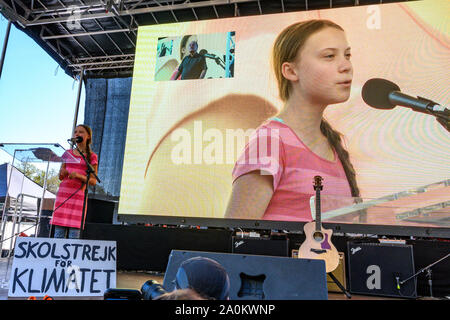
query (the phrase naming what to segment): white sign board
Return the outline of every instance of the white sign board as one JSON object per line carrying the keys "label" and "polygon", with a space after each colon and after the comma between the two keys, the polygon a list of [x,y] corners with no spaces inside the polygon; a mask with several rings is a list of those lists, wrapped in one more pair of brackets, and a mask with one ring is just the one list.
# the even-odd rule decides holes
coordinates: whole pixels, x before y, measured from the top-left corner
{"label": "white sign board", "polygon": [[102,296],[107,288],[116,288],[116,266],[117,254],[115,241],[80,240],[74,239],[33,238],[19,237],[16,241],[12,268],[10,274],[8,297],[51,296]]}

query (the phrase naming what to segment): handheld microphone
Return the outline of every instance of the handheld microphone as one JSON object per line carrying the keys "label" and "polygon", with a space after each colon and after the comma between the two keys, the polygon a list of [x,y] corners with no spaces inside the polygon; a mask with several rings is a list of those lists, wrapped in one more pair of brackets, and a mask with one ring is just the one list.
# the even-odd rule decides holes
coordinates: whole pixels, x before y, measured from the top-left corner
{"label": "handheld microphone", "polygon": [[388,80],[378,78],[374,78],[367,81],[362,88],[362,99],[370,106],[379,109],[393,109],[396,105],[410,108],[414,111],[437,116],[450,116],[450,109],[428,99],[421,97],[415,98],[402,93],[398,85]]}
{"label": "handheld microphone", "polygon": [[79,143],[83,141],[83,138],[79,136],[77,136],[77,137],[66,140],[71,143]]}

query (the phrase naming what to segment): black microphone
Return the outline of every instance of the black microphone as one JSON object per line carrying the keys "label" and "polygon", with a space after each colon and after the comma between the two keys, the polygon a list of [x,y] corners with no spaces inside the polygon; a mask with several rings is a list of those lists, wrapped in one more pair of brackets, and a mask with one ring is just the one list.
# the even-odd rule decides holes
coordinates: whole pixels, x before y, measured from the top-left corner
{"label": "black microphone", "polygon": [[73,143],[79,143],[83,141],[83,138],[79,136],[77,136],[77,137],[69,139],[66,141]]}
{"label": "black microphone", "polygon": [[397,105],[410,108],[414,111],[437,116],[441,115],[444,116],[450,116],[450,109],[444,107],[428,99],[421,97],[415,98],[402,93],[398,85],[388,80],[378,78],[374,78],[367,81],[362,88],[362,99],[370,106],[379,109],[392,109]]}
{"label": "black microphone", "polygon": [[199,52],[199,54],[207,58],[214,59],[219,58],[214,54],[209,54],[207,50],[205,49],[201,49]]}

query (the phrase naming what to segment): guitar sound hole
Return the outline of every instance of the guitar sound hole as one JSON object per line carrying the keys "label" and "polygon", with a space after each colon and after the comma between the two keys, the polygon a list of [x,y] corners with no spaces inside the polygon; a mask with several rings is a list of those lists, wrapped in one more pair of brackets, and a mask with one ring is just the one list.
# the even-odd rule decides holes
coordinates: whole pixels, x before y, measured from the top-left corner
{"label": "guitar sound hole", "polygon": [[324,238],[323,234],[320,232],[316,231],[315,233],[314,231],[313,238],[314,240],[319,242],[323,240]]}

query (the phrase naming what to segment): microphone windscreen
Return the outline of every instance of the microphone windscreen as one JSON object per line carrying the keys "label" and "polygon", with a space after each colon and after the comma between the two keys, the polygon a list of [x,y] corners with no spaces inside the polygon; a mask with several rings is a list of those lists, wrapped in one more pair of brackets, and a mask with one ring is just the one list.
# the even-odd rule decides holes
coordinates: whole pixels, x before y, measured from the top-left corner
{"label": "microphone windscreen", "polygon": [[391,109],[396,106],[390,102],[389,98],[389,94],[394,91],[400,91],[400,88],[394,83],[390,81],[384,79],[378,78],[374,78],[367,81],[364,85],[362,89],[362,97],[365,103],[366,103],[372,107],[380,109]]}

